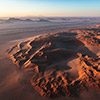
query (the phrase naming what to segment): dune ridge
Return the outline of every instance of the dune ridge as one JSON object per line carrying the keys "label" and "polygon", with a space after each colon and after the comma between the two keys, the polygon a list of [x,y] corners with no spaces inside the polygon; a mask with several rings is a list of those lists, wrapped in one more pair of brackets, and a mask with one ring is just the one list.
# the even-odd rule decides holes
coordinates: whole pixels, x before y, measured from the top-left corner
{"label": "dune ridge", "polygon": [[[95,46],[99,47],[100,45],[100,38],[99,40],[100,32],[100,25],[99,25],[88,28],[77,30],[72,30],[65,32],[54,33],[46,34],[42,35],[27,41],[24,41],[12,47],[7,50],[7,53],[12,60],[14,64],[16,64],[19,70],[28,68],[32,69],[33,75],[33,76],[30,80],[31,84],[34,88],[35,90],[39,92],[41,96],[43,96],[53,98],[61,96],[78,97],[80,96],[83,91],[87,91],[88,87],[99,88],[100,88],[100,59],[99,52],[95,53],[91,51],[90,50],[89,46],[93,46],[95,49]],[[69,65],[68,63],[74,60],[79,63],[76,65],[71,64]],[[73,71],[78,73],[76,74],[78,75],[73,75]]]}

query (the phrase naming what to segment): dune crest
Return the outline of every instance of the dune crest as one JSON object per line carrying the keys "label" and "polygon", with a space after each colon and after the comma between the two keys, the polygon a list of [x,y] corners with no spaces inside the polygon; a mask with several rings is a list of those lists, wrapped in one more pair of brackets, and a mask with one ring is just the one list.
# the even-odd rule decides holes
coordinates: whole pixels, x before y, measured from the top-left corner
{"label": "dune crest", "polygon": [[[36,38],[26,41],[24,41],[14,46],[7,50],[7,52],[9,56],[13,61],[13,63],[17,65],[19,69],[31,68],[34,74],[30,81],[35,90],[39,92],[42,96],[53,98],[61,96],[66,96],[66,95],[71,97],[76,96],[74,97],[79,97],[82,92],[88,90],[88,87],[95,87],[100,88],[100,59],[98,55],[97,54],[90,51],[88,46],[93,46],[95,49],[95,46],[99,47],[100,45],[100,38],[99,40],[100,33],[100,29],[98,26],[100,26],[100,25],[97,26],[85,29],[76,30],[72,30],[65,32],[54,33],[42,35]],[[78,64],[79,65],[74,66],[74,64],[69,66],[68,63],[73,60],[74,58]],[[73,70],[77,72],[77,76],[73,75]]]}

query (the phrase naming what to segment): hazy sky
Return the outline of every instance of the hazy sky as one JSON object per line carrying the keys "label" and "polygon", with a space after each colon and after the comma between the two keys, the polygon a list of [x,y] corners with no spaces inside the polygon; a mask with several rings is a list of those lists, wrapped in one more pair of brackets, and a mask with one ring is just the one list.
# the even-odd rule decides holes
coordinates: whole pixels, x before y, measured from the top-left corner
{"label": "hazy sky", "polygon": [[100,16],[100,0],[0,0],[0,17],[13,17],[34,16],[74,16],[72,17],[77,16]]}

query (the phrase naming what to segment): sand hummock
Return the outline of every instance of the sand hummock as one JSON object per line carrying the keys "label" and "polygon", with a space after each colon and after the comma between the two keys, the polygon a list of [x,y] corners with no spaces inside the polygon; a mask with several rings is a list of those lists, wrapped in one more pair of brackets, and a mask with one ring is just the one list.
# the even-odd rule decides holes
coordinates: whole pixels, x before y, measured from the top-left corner
{"label": "sand hummock", "polygon": [[29,40],[25,41],[19,43],[7,50],[7,53],[11,59],[12,59],[14,64],[16,64],[19,70],[30,69],[32,74],[33,74],[30,80],[31,84],[34,88],[40,95],[45,97],[54,98],[63,96],[74,97],[78,97],[80,96],[82,92],[87,91],[90,87],[95,89],[99,89],[100,87],[100,54],[99,50],[100,44],[100,25],[98,25],[93,27],[84,29],[76,30],[71,30],[66,32],[62,32],[46,34],[37,37]]}

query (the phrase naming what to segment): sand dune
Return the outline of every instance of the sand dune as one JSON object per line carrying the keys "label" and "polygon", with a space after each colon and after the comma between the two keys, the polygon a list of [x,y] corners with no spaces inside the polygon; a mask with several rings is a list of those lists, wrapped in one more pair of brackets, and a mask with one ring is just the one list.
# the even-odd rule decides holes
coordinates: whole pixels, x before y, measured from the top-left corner
{"label": "sand dune", "polygon": [[[99,40],[100,32],[100,25],[98,25],[93,27],[85,29],[75,30],[71,30],[66,32],[52,33],[39,36],[30,40],[21,42],[18,44],[12,47],[7,50],[7,53],[11,59],[12,59],[14,64],[16,64],[18,69],[21,70],[29,69],[32,71],[33,75],[30,80],[31,84],[34,88],[35,90],[39,92],[41,96],[49,97],[50,98],[54,98],[63,96],[74,97],[80,97],[81,93],[88,90],[90,87],[95,89],[96,90],[100,88],[100,57],[99,53],[100,39]],[[98,47],[97,51],[94,49]]]}

